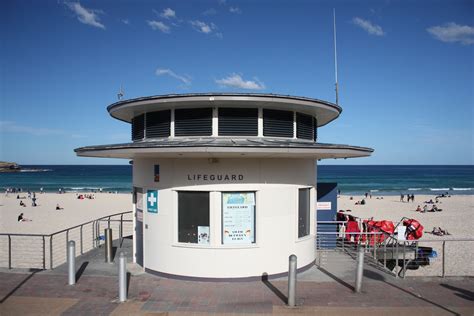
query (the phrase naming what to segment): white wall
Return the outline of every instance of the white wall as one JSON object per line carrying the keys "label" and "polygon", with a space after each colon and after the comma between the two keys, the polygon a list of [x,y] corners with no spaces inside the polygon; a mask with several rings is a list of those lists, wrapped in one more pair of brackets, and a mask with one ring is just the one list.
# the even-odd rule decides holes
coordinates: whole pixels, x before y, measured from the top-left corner
{"label": "white wall", "polygon": [[[133,186],[159,190],[159,214],[146,212],[146,202],[144,198],[144,224],[148,226],[144,231],[144,260],[146,268],[160,272],[183,276],[215,278],[229,278],[259,276],[263,273],[273,274],[287,272],[289,255],[294,254],[298,256],[298,267],[306,266],[315,260],[315,234],[316,168],[315,161],[311,159],[220,159],[213,161],[206,159],[135,159],[133,167]],[[221,191],[256,191],[256,244],[240,246],[221,245]],[[210,229],[211,241],[209,246],[177,243],[177,194],[178,190],[189,190],[210,191]],[[297,222],[298,204],[298,188],[311,187],[311,216],[310,220],[311,234],[298,240]],[[214,174],[243,175],[243,181],[189,180],[188,175],[192,178],[195,174],[207,175]],[[154,164],[160,164],[160,182],[154,182]]]}

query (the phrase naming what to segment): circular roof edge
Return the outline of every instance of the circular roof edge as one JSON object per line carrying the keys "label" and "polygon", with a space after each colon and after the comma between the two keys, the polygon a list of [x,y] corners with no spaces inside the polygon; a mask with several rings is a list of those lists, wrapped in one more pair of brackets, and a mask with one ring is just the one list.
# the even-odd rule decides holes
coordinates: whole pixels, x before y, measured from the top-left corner
{"label": "circular roof edge", "polygon": [[[106,109],[112,117],[127,122],[131,121],[130,115],[123,115],[123,112],[133,106],[137,106],[153,103],[154,100],[159,104],[171,104],[173,101],[185,104],[188,98],[190,102],[203,101],[213,102],[215,97],[217,102],[230,101],[262,102],[268,104],[273,102],[277,104],[288,100],[288,104],[306,104],[306,106],[314,106],[318,108],[327,110],[334,113],[327,118],[318,126],[322,126],[337,118],[342,113],[342,109],[339,105],[326,101],[313,98],[286,95],[262,93],[188,93],[186,94],[173,94],[149,96],[123,100],[110,104]],[[229,97],[228,101],[225,97]]]}

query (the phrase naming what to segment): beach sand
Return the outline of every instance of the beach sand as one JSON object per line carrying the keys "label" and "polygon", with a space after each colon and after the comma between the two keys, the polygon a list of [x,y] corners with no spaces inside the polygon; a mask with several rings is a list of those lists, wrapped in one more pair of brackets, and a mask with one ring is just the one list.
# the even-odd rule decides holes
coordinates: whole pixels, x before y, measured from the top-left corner
{"label": "beach sand", "polygon": [[[459,195],[441,199],[437,205],[443,211],[422,213],[414,211],[419,204],[422,208],[425,201],[434,200],[434,196],[420,195],[415,197],[415,202],[400,202],[400,196],[385,196],[379,200],[375,195],[364,205],[355,205],[355,202],[361,200],[363,196],[354,196],[352,201],[349,196],[342,195],[338,200],[338,210],[352,210],[350,214],[364,219],[372,217],[376,220],[391,220],[396,224],[404,217],[417,219],[425,228],[421,245],[433,247],[440,254],[433,264],[429,267],[414,271],[409,271],[409,275],[441,275],[442,249],[442,240],[455,239],[474,239],[474,195]],[[75,193],[58,194],[54,193],[36,194],[38,207],[32,207],[30,198],[23,199],[27,207],[21,207],[15,193],[6,197],[3,193],[0,197],[0,233],[23,233],[48,234],[108,215],[132,210],[132,194],[120,194],[100,193],[94,194],[95,199],[78,200]],[[45,241],[44,251],[41,238],[12,237],[13,260],[12,265],[18,267],[41,267],[44,253],[46,267],[50,265],[49,236]],[[446,243],[446,275],[467,275],[474,276],[474,241],[454,241]],[[79,230],[75,228],[67,237],[65,233],[53,237],[53,267],[65,261],[66,240],[76,240],[78,248],[80,239]],[[83,227],[83,251],[92,250],[94,233],[91,224]],[[8,266],[8,238],[0,235],[0,266]],[[442,227],[452,235],[440,236],[428,234],[434,227]],[[123,235],[130,235],[132,231],[132,222],[127,222]],[[32,222],[18,222],[17,218],[21,212]],[[118,225],[115,221],[112,226],[115,240],[118,236]],[[101,222],[100,235],[108,223]],[[34,253],[34,260],[25,260]],[[61,206],[64,210],[56,210],[56,204]],[[131,220],[130,214],[126,219]],[[24,192],[21,196],[28,196]]]}
{"label": "beach sand", "polygon": [[[419,204],[422,209],[426,201],[435,200],[435,195],[423,195],[415,196],[415,202],[401,202],[399,196],[378,196],[367,197],[365,205],[355,205],[356,202],[362,200],[364,196],[354,196],[352,201],[349,196],[343,195],[338,198],[338,210],[352,210],[348,214],[364,219],[372,217],[376,220],[392,220],[395,225],[404,217],[416,219],[424,226],[424,232],[419,245],[431,247],[437,251],[438,255],[429,266],[407,272],[408,276],[415,275],[442,276],[443,244],[442,240],[470,239],[473,241],[446,241],[445,246],[445,274],[453,276],[474,276],[474,230],[474,195],[457,195],[439,199],[439,203],[435,204],[443,211],[421,213],[415,211]],[[434,226],[448,231],[450,235],[439,236],[430,234]],[[433,204],[427,204],[429,210]]]}
{"label": "beach sand", "polygon": [[[10,236],[10,248],[8,235],[0,235],[0,267],[8,267],[10,263],[13,268],[45,268],[56,267],[66,261],[66,249],[67,241],[72,240],[76,241],[76,255],[84,253],[92,249],[97,241],[97,227],[101,236],[109,223],[103,221],[98,225],[91,223],[51,236],[47,235],[107,216],[132,210],[132,194],[122,194],[100,193],[94,194],[95,199],[77,199],[76,193],[67,193],[63,194],[51,193],[37,194],[36,207],[32,207],[32,200],[28,198],[17,199],[17,194],[0,195],[0,233],[29,234],[40,234],[45,236]],[[132,234],[132,214],[125,214],[122,219],[127,220],[122,224],[123,236],[128,236]],[[111,227],[113,231],[113,239],[118,239],[120,230],[120,215],[112,218]],[[26,218],[32,221],[18,222],[17,217],[22,212]],[[19,206],[21,200],[25,203],[26,207]],[[27,198],[27,194],[23,193],[19,195]],[[56,210],[57,203],[62,209]],[[11,249],[11,259],[9,259],[9,249]],[[97,242],[103,243],[103,239]]]}
{"label": "beach sand", "polygon": [[[419,204],[422,209],[425,204],[424,201],[435,200],[435,195],[423,195],[415,196],[415,202],[400,202],[400,196],[383,196],[384,199],[376,199],[382,197],[373,195],[371,199],[367,197],[365,205],[355,205],[356,201],[362,200],[363,196],[353,196],[353,200],[350,200],[350,196],[343,195],[338,198],[338,210],[352,210],[351,215],[365,219],[373,217],[376,220],[391,220],[396,224],[404,217],[412,218],[418,220],[424,227],[425,231],[430,231],[435,227],[441,227],[451,233],[445,238],[474,238],[474,195],[457,195],[446,198],[439,198],[439,203],[435,205],[443,211],[440,212],[433,212],[421,213],[415,211]],[[422,239],[439,239],[439,236],[428,234],[424,234]],[[429,210],[433,204],[427,204]]]}
{"label": "beach sand", "polygon": [[[131,194],[94,193],[95,199],[77,199],[76,193],[68,193],[62,194],[52,193],[36,194],[36,202],[38,206],[32,207],[32,203],[31,199],[25,198],[20,200],[16,198],[17,193],[6,196],[3,193],[0,198],[0,233],[27,233],[48,234],[108,215],[132,210],[132,198]],[[24,213],[24,217],[33,220],[30,222],[18,222],[17,218],[20,213]],[[21,200],[26,204],[26,208],[19,205]],[[58,203],[63,210],[55,210]],[[23,193],[19,196],[27,197],[27,193]]]}

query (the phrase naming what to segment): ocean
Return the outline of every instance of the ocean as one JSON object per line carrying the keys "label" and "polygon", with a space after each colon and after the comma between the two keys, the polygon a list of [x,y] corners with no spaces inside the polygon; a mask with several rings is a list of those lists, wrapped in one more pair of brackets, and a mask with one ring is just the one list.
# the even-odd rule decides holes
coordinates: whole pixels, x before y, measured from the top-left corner
{"label": "ocean", "polygon": [[[474,165],[460,166],[430,166],[388,165],[356,166],[318,165],[318,182],[337,182],[342,194],[358,194],[371,191],[373,195],[424,194],[439,194],[447,192],[451,194],[474,194]],[[132,192],[132,165],[51,165],[33,166],[23,166],[24,171],[16,173],[0,173],[0,188],[21,188],[25,190],[39,191],[41,187],[47,192],[57,192],[59,188],[71,192],[102,190],[106,192]]]}

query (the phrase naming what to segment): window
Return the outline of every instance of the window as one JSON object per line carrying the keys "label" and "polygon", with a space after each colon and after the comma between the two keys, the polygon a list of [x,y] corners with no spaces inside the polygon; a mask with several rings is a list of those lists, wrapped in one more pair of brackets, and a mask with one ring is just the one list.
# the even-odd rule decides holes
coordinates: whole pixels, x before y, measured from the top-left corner
{"label": "window", "polygon": [[212,136],[212,108],[201,108],[199,109],[175,109],[175,136]]}
{"label": "window", "polygon": [[300,238],[309,235],[310,231],[310,188],[304,189],[299,189],[299,193],[298,224],[298,238]]}
{"label": "window", "polygon": [[138,140],[142,140],[144,137],[144,115],[142,114],[132,119],[132,139],[133,141]]}
{"label": "window", "polygon": [[165,110],[163,111],[152,112],[146,114],[146,138],[170,137],[170,116],[171,110]]}
{"label": "window", "polygon": [[227,192],[222,194],[222,244],[251,244],[256,242],[255,234],[255,192]]}
{"label": "window", "polygon": [[218,131],[219,136],[258,136],[258,109],[236,108],[219,108],[218,113],[219,124]]}
{"label": "window", "polygon": [[273,110],[263,109],[263,132],[264,136],[293,138],[293,131],[294,127],[293,122],[293,112],[289,111]]}
{"label": "window", "polygon": [[210,237],[209,232],[210,219],[209,196],[209,192],[183,191],[178,192],[178,241],[184,243],[209,244]]}
{"label": "window", "polygon": [[304,139],[313,140],[314,138],[314,121],[312,116],[299,113],[298,112],[296,117],[297,123],[297,138]]}

